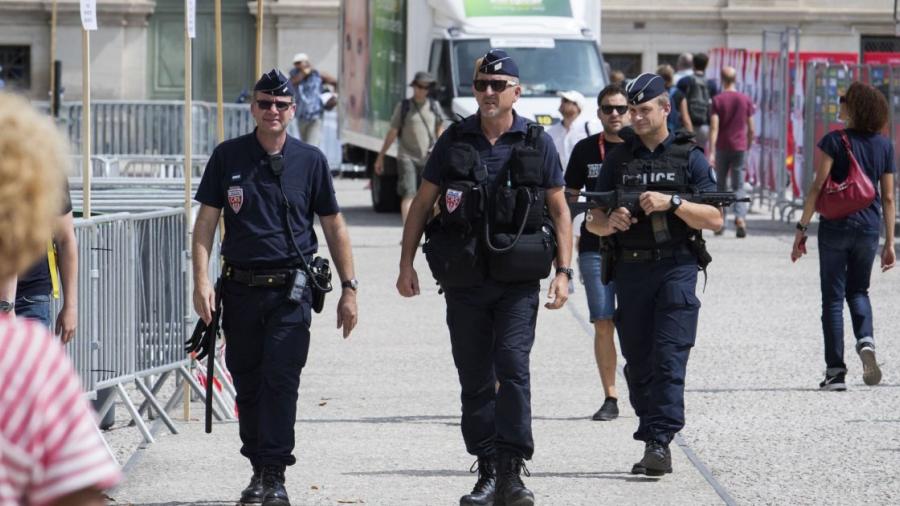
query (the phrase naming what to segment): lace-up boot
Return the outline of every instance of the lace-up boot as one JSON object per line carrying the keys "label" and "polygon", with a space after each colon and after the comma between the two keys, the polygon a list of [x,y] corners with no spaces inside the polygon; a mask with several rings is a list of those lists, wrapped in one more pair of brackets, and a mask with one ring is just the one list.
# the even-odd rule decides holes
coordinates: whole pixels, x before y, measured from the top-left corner
{"label": "lace-up boot", "polygon": [[253,466],[253,474],[247,487],[241,492],[240,505],[254,505],[263,503],[264,491],[261,479],[260,470],[258,466]]}
{"label": "lace-up boot", "polygon": [[520,475],[531,476],[525,464],[523,458],[509,453],[500,453],[497,460],[496,497],[495,504],[499,506],[534,506],[534,495],[523,483]]}
{"label": "lace-up boot", "polygon": [[480,456],[472,466],[469,471],[478,474],[478,479],[471,493],[460,498],[460,506],[494,506],[496,472],[493,457],[489,456]]}
{"label": "lace-up boot", "polygon": [[262,467],[262,484],[265,491],[263,502],[263,506],[290,506],[290,502],[284,485],[285,481],[285,466],[281,465],[268,465]]}

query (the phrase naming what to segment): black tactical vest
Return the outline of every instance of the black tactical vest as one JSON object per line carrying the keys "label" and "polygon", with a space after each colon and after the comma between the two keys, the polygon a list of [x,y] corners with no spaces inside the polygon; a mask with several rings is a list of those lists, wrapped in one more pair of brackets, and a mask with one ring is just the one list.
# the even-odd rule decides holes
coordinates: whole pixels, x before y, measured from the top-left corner
{"label": "black tactical vest", "polygon": [[[617,158],[614,168],[614,179],[618,188],[645,185],[645,191],[686,191],[689,183],[689,162],[691,151],[697,148],[691,135],[676,135],[675,140],[665,149],[661,155],[653,159],[641,159],[634,157],[633,150],[640,141],[636,136],[630,139],[623,148],[621,156]],[[684,221],[670,213],[665,213],[666,240],[660,240],[654,232],[650,217],[642,214],[638,217],[638,222],[632,225],[628,231],[617,234],[618,247],[630,249],[646,249],[669,248],[685,244],[693,232]]]}

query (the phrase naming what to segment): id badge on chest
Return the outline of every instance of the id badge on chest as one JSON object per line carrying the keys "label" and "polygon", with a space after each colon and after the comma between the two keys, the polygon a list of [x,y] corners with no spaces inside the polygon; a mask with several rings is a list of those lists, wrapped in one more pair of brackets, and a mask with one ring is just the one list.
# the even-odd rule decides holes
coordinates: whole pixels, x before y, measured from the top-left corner
{"label": "id badge on chest", "polygon": [[229,206],[235,214],[238,214],[242,208],[245,201],[245,196],[243,187],[240,185],[242,181],[242,176],[239,171],[232,174],[229,179],[229,186],[227,190],[227,199]]}

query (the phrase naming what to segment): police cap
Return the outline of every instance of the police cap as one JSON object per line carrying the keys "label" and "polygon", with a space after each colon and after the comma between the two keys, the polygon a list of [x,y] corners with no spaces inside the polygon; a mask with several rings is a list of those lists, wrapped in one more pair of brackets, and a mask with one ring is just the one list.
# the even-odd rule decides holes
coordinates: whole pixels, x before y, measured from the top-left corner
{"label": "police cap", "polygon": [[477,71],[485,74],[504,75],[519,78],[519,72],[516,62],[502,49],[490,49],[482,58],[481,65]]}
{"label": "police cap", "polygon": [[629,104],[636,105],[644,103],[662,94],[666,93],[665,82],[661,76],[651,73],[643,73],[629,83],[626,87],[626,91]]}
{"label": "police cap", "polygon": [[254,91],[260,92],[275,96],[294,96],[288,78],[282,72],[274,68],[267,73],[263,74],[254,86]]}

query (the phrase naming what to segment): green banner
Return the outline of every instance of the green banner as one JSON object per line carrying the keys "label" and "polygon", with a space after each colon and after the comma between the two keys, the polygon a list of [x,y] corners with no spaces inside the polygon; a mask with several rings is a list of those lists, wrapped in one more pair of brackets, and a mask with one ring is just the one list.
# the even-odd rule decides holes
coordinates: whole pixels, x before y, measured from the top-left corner
{"label": "green banner", "polygon": [[407,83],[405,82],[406,60],[406,37],[405,26],[406,0],[372,0],[372,30],[369,69],[370,73],[369,88],[370,132],[380,137],[386,134],[394,105],[405,96]]}
{"label": "green banner", "polygon": [[545,16],[568,17],[572,16],[570,0],[464,0],[465,12],[467,17],[512,16]]}

